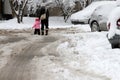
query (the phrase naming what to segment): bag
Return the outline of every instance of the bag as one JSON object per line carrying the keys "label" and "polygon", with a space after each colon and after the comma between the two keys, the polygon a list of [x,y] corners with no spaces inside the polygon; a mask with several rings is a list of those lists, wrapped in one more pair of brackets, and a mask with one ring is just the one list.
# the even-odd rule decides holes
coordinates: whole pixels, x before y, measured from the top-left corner
{"label": "bag", "polygon": [[46,13],[45,13],[41,15],[40,19],[42,20],[46,19]]}

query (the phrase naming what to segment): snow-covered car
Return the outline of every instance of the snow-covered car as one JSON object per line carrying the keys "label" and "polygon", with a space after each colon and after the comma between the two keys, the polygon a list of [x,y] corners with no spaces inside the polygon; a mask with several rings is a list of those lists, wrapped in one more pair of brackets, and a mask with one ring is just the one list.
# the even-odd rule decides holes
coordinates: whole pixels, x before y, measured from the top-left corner
{"label": "snow-covered car", "polygon": [[109,30],[107,36],[108,39],[111,44],[112,48],[120,48],[120,7],[115,8],[111,13],[110,13],[107,24]]}
{"label": "snow-covered car", "polygon": [[94,10],[98,7],[102,5],[112,3],[112,1],[97,1],[93,2],[88,6],[82,10],[77,12],[73,14],[72,14],[70,19],[73,24],[88,24],[88,22]]}
{"label": "snow-covered car", "polygon": [[111,1],[111,3],[109,4],[102,5],[96,8],[94,12],[93,12],[89,21],[89,24],[92,32],[97,31],[107,31],[108,29],[107,28],[107,24],[108,16],[112,11],[114,9],[117,7],[116,1]]}

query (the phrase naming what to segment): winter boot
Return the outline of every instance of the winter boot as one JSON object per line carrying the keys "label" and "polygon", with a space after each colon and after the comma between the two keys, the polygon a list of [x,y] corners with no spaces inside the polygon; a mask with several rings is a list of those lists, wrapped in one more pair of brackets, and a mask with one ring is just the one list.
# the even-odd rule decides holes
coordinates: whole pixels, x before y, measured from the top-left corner
{"label": "winter boot", "polygon": [[44,31],[43,30],[41,35],[44,35]]}
{"label": "winter boot", "polygon": [[48,30],[46,30],[46,34],[44,35],[48,35]]}
{"label": "winter boot", "polygon": [[40,29],[38,32],[38,35],[40,35]]}

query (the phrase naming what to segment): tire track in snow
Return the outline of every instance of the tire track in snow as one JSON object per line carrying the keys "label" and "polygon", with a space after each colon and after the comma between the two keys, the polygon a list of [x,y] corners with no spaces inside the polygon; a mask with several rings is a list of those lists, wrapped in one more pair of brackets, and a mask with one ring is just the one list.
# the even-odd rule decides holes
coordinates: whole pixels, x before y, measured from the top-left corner
{"label": "tire track in snow", "polygon": [[28,45],[25,49],[24,48],[22,52],[19,53],[21,54],[14,55],[12,58],[5,67],[2,68],[0,72],[0,80],[35,80],[35,77],[36,75],[31,74],[31,67],[29,63],[30,63],[30,62],[34,57],[35,56],[41,56],[41,53],[38,53],[40,50],[42,48],[57,40],[56,38],[49,36],[45,37],[44,37],[42,41],[36,42],[32,44],[28,44]]}

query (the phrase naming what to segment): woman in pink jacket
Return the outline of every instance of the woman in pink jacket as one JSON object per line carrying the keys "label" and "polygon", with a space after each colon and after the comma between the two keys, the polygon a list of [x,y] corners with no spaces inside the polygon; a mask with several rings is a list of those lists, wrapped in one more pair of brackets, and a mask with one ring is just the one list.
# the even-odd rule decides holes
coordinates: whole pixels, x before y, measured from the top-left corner
{"label": "woman in pink jacket", "polygon": [[41,23],[39,18],[37,18],[36,17],[35,22],[32,28],[36,29],[34,30],[34,34],[36,34],[40,35],[40,23]]}

